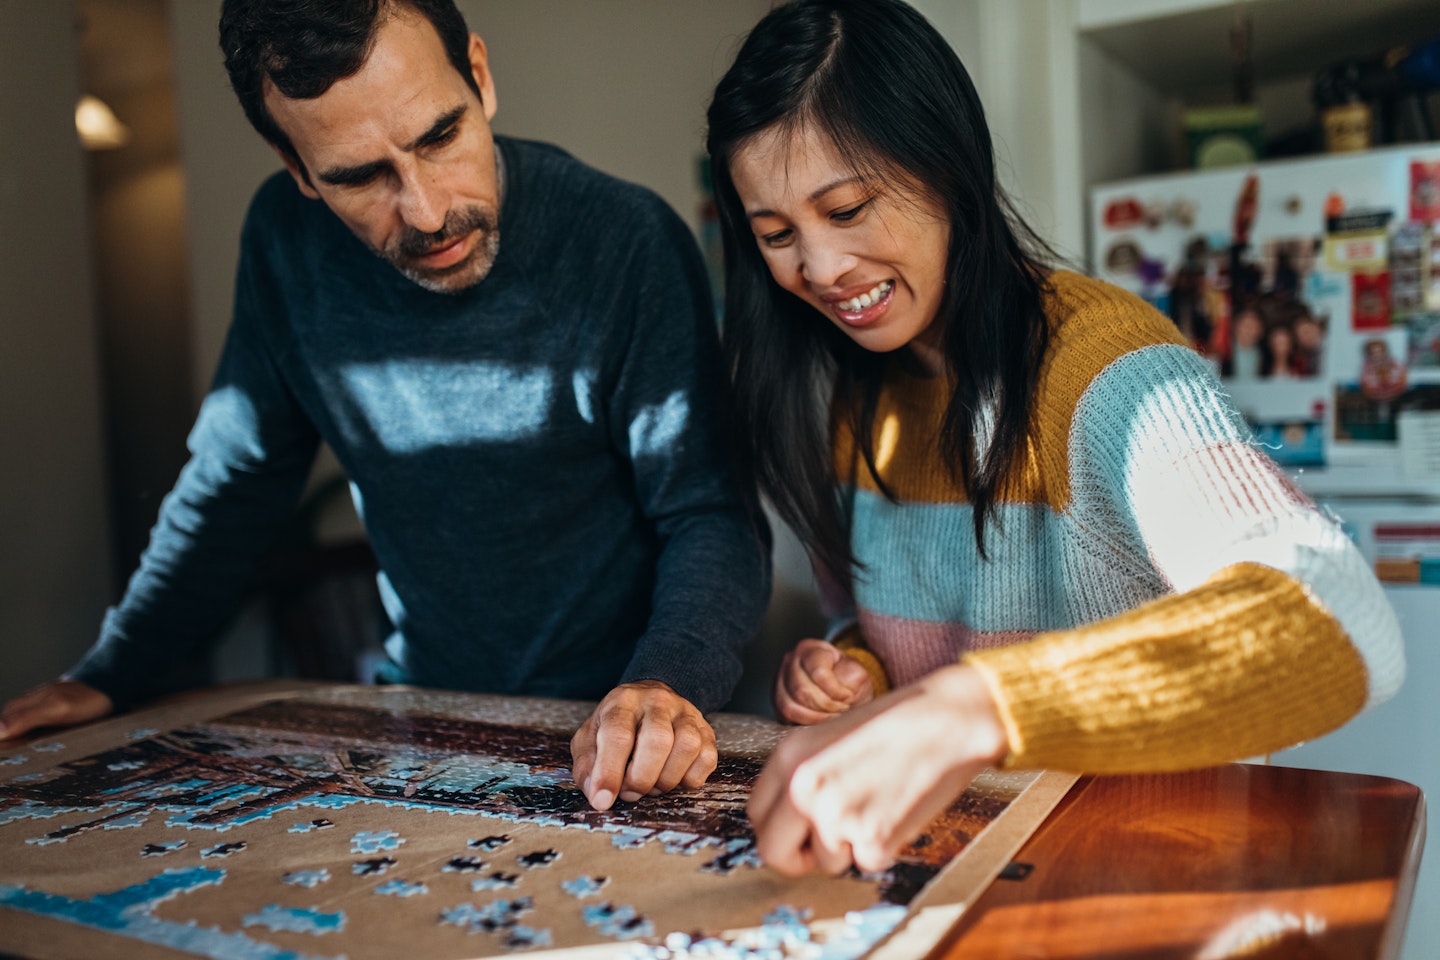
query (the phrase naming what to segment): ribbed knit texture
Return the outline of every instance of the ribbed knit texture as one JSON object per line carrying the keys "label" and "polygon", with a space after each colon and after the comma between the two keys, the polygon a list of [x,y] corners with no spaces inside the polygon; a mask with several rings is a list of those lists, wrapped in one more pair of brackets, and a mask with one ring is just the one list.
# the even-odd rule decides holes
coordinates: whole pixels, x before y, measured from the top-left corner
{"label": "ribbed knit texture", "polygon": [[893,363],[875,422],[878,471],[899,502],[888,501],[864,467],[851,479],[853,440],[837,417],[836,460],[842,479],[855,484],[852,543],[862,568],[850,586],[861,639],[897,686],[964,656],[990,683],[1011,736],[1009,765],[1104,772],[1180,769],[1260,754],[1323,734],[1397,689],[1405,670],[1399,627],[1371,571],[1338,526],[1319,512],[1251,441],[1249,431],[1202,358],[1186,347],[1168,319],[1124,291],[1072,273],[1058,272],[1047,305],[1053,336],[1041,376],[1027,451],[1005,485],[987,532],[988,560],[979,558],[967,498],[939,457],[938,429],[951,388],[948,380],[915,378]]}

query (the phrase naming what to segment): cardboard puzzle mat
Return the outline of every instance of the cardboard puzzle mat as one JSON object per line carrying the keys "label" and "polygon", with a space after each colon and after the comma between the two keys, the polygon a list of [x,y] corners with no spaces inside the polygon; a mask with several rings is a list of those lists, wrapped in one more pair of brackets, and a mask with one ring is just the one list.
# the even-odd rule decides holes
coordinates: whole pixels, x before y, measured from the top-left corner
{"label": "cardboard puzzle mat", "polygon": [[0,952],[35,957],[206,957],[224,960],[493,956],[513,953],[665,960],[690,956],[815,960],[923,954],[996,875],[1075,779],[1051,774],[983,774],[885,873],[785,879],[759,865],[744,807],[749,786],[785,729],[755,716],[717,715],[720,765],[704,788],[593,811],[569,777],[569,735],[589,713],[589,704],[351,686],[310,687],[195,698],[36,741],[0,756]]}

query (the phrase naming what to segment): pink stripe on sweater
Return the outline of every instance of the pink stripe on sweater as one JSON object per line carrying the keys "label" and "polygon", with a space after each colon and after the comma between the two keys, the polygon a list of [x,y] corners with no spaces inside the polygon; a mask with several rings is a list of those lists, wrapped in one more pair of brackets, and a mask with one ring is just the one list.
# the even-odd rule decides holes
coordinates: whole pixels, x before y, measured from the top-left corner
{"label": "pink stripe on sweater", "polygon": [[982,632],[960,622],[929,622],[884,615],[862,610],[859,615],[859,623],[866,645],[881,661],[893,687],[904,686],[941,667],[955,663],[967,652],[1006,646],[1029,639],[1035,631]]}

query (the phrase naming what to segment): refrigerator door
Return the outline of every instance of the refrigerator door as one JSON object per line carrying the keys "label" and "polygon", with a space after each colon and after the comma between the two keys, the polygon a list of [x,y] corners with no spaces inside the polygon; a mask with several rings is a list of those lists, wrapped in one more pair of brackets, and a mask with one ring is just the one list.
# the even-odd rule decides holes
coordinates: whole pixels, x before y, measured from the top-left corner
{"label": "refrigerator door", "polygon": [[1440,232],[1425,225],[1440,219],[1440,143],[1151,177],[1101,185],[1091,195],[1091,262],[1094,275],[1143,296],[1169,315],[1215,367],[1238,406],[1283,466],[1346,469],[1345,489],[1391,494],[1419,492],[1440,496],[1440,477],[1402,476],[1402,463],[1434,462],[1424,457],[1400,457],[1401,413],[1440,410]]}
{"label": "refrigerator door", "polygon": [[[1440,302],[1426,303],[1440,285],[1440,143],[1149,178],[1103,185],[1092,192],[1092,273],[1146,298],[1169,315],[1219,372],[1223,384],[1273,455],[1304,490],[1339,517],[1372,565],[1378,560],[1388,576],[1415,574],[1415,583],[1384,585],[1401,625],[1408,663],[1407,679],[1399,694],[1328,735],[1271,757],[1272,763],[1390,776],[1416,784],[1432,799],[1440,795],[1440,705],[1430,686],[1440,672],[1440,526],[1440,440],[1419,449],[1413,425],[1440,434]],[[1422,860],[1403,957],[1408,960],[1440,956],[1440,840]],[[1323,334],[1317,355],[1295,356],[1317,326]],[[1420,301],[1405,272],[1418,256]]]}

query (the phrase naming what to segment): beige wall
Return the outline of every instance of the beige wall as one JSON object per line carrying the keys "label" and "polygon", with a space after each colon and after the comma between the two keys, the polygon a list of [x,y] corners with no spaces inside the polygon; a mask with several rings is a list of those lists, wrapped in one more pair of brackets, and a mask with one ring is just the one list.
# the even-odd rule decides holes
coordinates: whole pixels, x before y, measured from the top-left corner
{"label": "beige wall", "polygon": [[0,226],[5,234],[0,262],[0,701],[67,668],[93,639],[110,590],[110,548],[100,421],[97,354],[82,156],[73,125],[73,110],[79,91],[74,8],[57,0],[4,0],[0,7]]}

